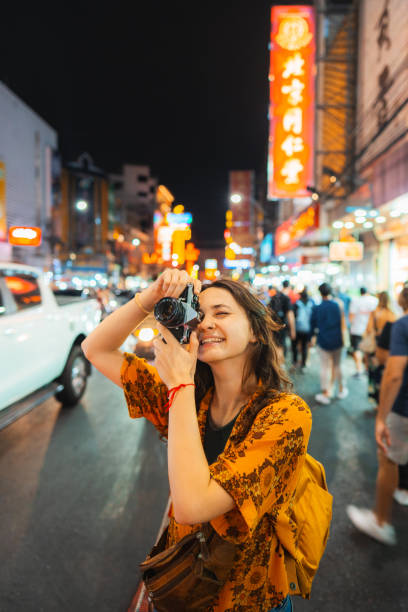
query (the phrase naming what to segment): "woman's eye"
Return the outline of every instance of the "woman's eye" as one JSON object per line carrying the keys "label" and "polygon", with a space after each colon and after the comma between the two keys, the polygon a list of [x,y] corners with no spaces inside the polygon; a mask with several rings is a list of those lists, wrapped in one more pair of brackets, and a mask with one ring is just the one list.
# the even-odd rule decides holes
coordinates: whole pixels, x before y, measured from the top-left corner
{"label": "woman's eye", "polygon": [[217,312],[216,315],[226,315],[230,313],[224,312]]}

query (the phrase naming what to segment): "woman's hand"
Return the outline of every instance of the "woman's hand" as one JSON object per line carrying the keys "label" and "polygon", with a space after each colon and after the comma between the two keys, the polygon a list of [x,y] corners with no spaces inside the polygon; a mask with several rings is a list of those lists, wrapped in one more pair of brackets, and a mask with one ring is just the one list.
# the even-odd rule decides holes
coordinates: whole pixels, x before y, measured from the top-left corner
{"label": "woman's hand", "polygon": [[143,306],[146,310],[152,311],[156,303],[161,299],[165,297],[171,297],[178,298],[189,283],[194,284],[194,293],[197,294],[201,291],[201,283],[200,281],[189,276],[187,272],[183,270],[170,269],[166,269],[151,285],[140,294],[140,299]]}
{"label": "woman's hand", "polygon": [[390,433],[388,428],[385,422],[381,418],[377,416],[375,430],[375,436],[377,445],[382,452],[387,456],[387,450],[391,445]]}
{"label": "woman's hand", "polygon": [[199,344],[196,331],[191,332],[190,345],[181,345],[169,330],[157,322],[157,326],[163,338],[154,339],[155,357],[155,365],[160,377],[168,388],[170,389],[182,384],[194,383],[194,377],[197,359],[197,355]]}

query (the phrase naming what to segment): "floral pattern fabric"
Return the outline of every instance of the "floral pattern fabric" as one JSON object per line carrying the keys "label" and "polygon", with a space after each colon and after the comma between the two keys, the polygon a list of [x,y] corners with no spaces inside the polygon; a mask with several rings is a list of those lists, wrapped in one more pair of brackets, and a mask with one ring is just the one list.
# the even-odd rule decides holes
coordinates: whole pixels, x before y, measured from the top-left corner
{"label": "floral pattern fabric", "polygon": [[[222,589],[217,599],[207,612],[266,612],[282,603],[289,591],[284,562],[284,551],[275,534],[276,519],[280,512],[291,513],[291,505],[299,474],[304,462],[312,424],[310,411],[304,400],[293,394],[282,394],[273,402],[258,413],[245,439],[238,443],[240,429],[245,427],[249,408],[258,391],[239,414],[225,448],[216,461],[209,466],[211,475],[231,496],[236,504],[234,509],[212,520],[211,524],[220,536],[238,545],[235,563],[228,580]],[[167,436],[166,388],[154,367],[133,355],[125,354],[122,370],[122,380],[130,416],[136,418],[143,416],[155,425],[162,436]],[[191,532],[198,531],[202,525],[180,525],[170,516],[168,547],[172,545]],[[207,414],[213,390],[211,389],[202,400],[198,413],[198,422],[203,442]],[[296,537],[294,529],[289,537]]]}

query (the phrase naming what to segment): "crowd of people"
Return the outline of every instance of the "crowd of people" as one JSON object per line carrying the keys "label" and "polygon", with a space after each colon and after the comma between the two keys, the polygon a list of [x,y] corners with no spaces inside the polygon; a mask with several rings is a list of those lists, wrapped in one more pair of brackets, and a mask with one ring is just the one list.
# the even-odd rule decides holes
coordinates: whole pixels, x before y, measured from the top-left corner
{"label": "crowd of people", "polygon": [[[347,514],[356,528],[383,543],[391,545],[396,544],[396,534],[392,522],[392,499],[408,507],[408,285],[403,288],[398,296],[399,316],[391,307],[389,294],[383,290],[376,296],[370,294],[365,287],[360,287],[358,296],[352,298],[340,290],[334,291],[328,283],[323,283],[318,287],[319,300],[312,299],[305,288],[298,294],[286,279],[280,289],[270,286],[268,306],[276,320],[282,325],[275,338],[281,350],[281,356],[291,362],[290,369],[303,372],[308,362],[308,351],[311,346],[317,346],[320,363],[320,389],[315,396],[316,402],[328,406],[334,398],[345,399],[349,393],[343,370],[343,362],[348,353],[354,361],[354,377],[367,385],[367,394],[376,414],[375,434],[378,450],[378,469],[374,509],[359,508],[352,505],[347,506]],[[291,345],[291,359],[286,353]]]}

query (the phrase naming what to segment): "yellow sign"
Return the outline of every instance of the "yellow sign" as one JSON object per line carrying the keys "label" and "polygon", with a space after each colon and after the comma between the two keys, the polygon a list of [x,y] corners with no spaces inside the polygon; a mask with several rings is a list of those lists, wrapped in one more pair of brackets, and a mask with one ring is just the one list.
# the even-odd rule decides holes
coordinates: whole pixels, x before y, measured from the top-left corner
{"label": "yellow sign", "polygon": [[7,228],[6,205],[6,176],[5,163],[0,160],[0,241],[7,241]]}
{"label": "yellow sign", "polygon": [[329,246],[329,259],[332,261],[360,261],[363,259],[364,251],[364,244],[361,242],[346,242],[340,241],[338,242],[331,242]]}

